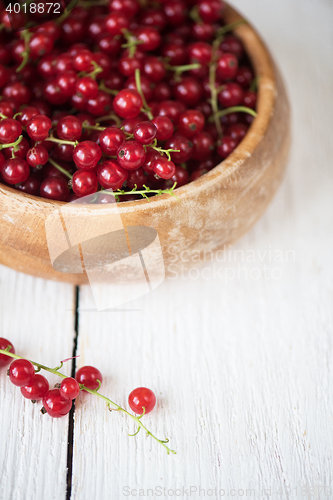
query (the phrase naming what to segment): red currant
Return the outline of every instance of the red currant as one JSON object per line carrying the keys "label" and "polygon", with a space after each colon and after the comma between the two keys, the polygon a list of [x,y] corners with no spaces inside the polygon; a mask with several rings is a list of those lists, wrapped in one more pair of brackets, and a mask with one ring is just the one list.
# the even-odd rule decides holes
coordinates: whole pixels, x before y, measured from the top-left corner
{"label": "red currant", "polygon": [[98,182],[95,173],[85,170],[79,170],[74,173],[72,180],[72,187],[74,192],[78,197],[82,197],[87,196],[96,192],[98,188]]}
{"label": "red currant", "polygon": [[128,398],[128,402],[130,407],[132,411],[138,414],[142,414],[145,409],[145,414],[150,413],[154,408],[156,404],[156,397],[153,391],[144,387],[140,387],[133,390],[130,394]]}
{"label": "red currant", "polygon": [[189,139],[179,134],[176,134],[166,141],[164,148],[167,150],[171,149],[177,152],[171,152],[171,156],[172,160],[176,163],[182,163],[187,161],[192,157],[193,143]]}
{"label": "red currant", "polygon": [[123,184],[128,178],[129,172],[120,166],[117,161],[113,160],[107,160],[101,164],[98,168],[97,173],[97,177],[98,181],[103,188],[108,189],[116,190],[121,188]]}
{"label": "red currant", "polygon": [[0,121],[0,143],[5,144],[9,144],[13,142],[21,135],[22,131],[22,127],[20,123],[16,120],[11,118],[5,118]]}
{"label": "red currant", "polygon": [[143,105],[142,99],[140,95],[136,90],[130,89],[125,89],[120,91],[114,99],[113,103],[113,107],[115,111],[120,117],[125,118],[135,118],[140,112]]}
{"label": "red currant", "polygon": [[59,418],[68,414],[72,407],[72,400],[68,398],[62,396],[59,389],[53,389],[48,391],[43,398],[43,405],[46,411],[51,417],[55,418]]}
{"label": "red currant", "polygon": [[194,110],[188,110],[181,114],[178,123],[178,129],[179,133],[187,137],[192,137],[198,133],[202,131],[205,123],[205,119],[203,115],[200,111]]}
{"label": "red currant", "polygon": [[175,174],[176,168],[174,163],[166,158],[162,157],[153,162],[152,167],[153,170],[155,174],[163,179],[170,179]]}
{"label": "red currant", "polygon": [[52,127],[52,122],[47,116],[41,115],[34,116],[27,122],[26,127],[27,132],[30,138],[36,141],[41,141],[47,138]]}
{"label": "red currant", "polygon": [[217,62],[217,66],[216,73],[217,77],[222,80],[227,80],[235,78],[238,68],[238,59],[234,54],[230,53],[223,53]]}
{"label": "red currant", "polygon": [[244,92],[242,88],[238,84],[233,82],[229,82],[224,85],[218,95],[219,102],[222,106],[226,108],[236,106],[241,104],[243,100],[244,96]]}
{"label": "red currant", "polygon": [[142,166],[145,160],[146,155],[145,150],[141,144],[136,141],[127,141],[120,146],[117,151],[117,158],[119,165],[128,170],[133,170]]}
{"label": "red currant", "polygon": [[61,381],[60,394],[63,398],[66,398],[72,400],[76,399],[76,398],[79,394],[80,390],[78,382],[73,378],[72,377],[68,377],[64,379]]}
{"label": "red currant", "polygon": [[35,145],[35,146],[28,150],[27,154],[26,155],[26,159],[28,163],[31,167],[37,168],[41,168],[44,164],[45,165],[48,160],[49,155],[47,151],[44,147],[39,145]]}
{"label": "red currant", "polygon": [[25,181],[28,179],[30,172],[30,168],[26,160],[22,158],[10,158],[4,163],[1,169],[1,173],[3,178],[7,183],[12,185],[20,183]]}
{"label": "red currant", "polygon": [[217,151],[220,156],[224,159],[228,157],[233,151],[237,146],[238,142],[230,136],[224,136],[218,143],[217,147]]}
{"label": "red currant", "polygon": [[136,189],[141,189],[145,183],[146,181],[146,177],[143,169],[141,167],[135,170],[129,171],[128,177],[126,185],[131,190],[135,188],[136,186]]}
{"label": "red currant", "polygon": [[115,155],[120,145],[126,140],[126,136],[124,132],[120,129],[115,127],[109,127],[101,132],[99,140],[100,147],[103,152],[111,155]]}
{"label": "red currant", "polygon": [[49,384],[47,379],[43,375],[39,374],[35,374],[33,382],[21,387],[21,392],[23,396],[27,399],[34,401],[38,401],[42,399],[46,394],[49,390]]}
{"label": "red currant", "polygon": [[103,378],[101,372],[96,368],[92,366],[85,366],[81,368],[76,372],[75,378],[79,384],[83,384],[87,388],[92,390],[96,390],[102,382]]}
{"label": "red currant", "polygon": [[73,154],[73,159],[78,168],[85,170],[94,169],[102,156],[102,151],[98,144],[92,141],[84,141],[75,147]]}
{"label": "red currant", "polygon": [[[9,353],[10,352],[14,354],[15,354],[15,350],[13,344],[9,341],[4,338],[0,338],[0,349],[5,350],[9,347],[10,347]],[[0,354],[0,368],[6,366],[12,362],[12,358],[4,354]]]}
{"label": "red currant", "polygon": [[35,374],[35,370],[33,364],[29,361],[25,359],[15,359],[11,364],[9,368],[9,377],[11,382],[16,386],[20,387],[24,386],[29,385],[34,382]]}
{"label": "red currant", "polygon": [[93,78],[89,77],[83,77],[79,79],[78,79],[76,83],[76,91],[81,94],[87,99],[93,98],[97,96],[98,90],[98,85],[96,81]]}
{"label": "red currant", "polygon": [[70,141],[76,141],[80,139],[82,131],[82,123],[78,118],[74,116],[69,115],[62,118],[58,121],[57,128],[57,134],[60,139]]}
{"label": "red currant", "polygon": [[40,187],[40,193],[42,197],[54,200],[61,201],[68,201],[70,193],[67,181],[63,178],[59,176],[46,177],[43,181]]}
{"label": "red currant", "polygon": [[141,144],[148,145],[146,144],[151,144],[154,140],[156,136],[157,132],[157,129],[153,122],[145,121],[147,122],[142,122],[137,125],[136,126],[134,130],[134,136],[135,140]]}

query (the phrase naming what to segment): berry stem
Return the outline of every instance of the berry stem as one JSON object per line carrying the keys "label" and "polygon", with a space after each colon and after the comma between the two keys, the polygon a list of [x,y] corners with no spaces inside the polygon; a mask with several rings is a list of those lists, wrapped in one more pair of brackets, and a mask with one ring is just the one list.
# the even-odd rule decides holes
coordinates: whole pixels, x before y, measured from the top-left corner
{"label": "berry stem", "polygon": [[22,57],[23,57],[22,61],[18,68],[16,70],[17,74],[18,73],[25,67],[29,60],[29,56],[30,52],[29,43],[32,33],[27,30],[23,30],[25,31],[22,31],[20,36],[24,39],[25,45],[25,49],[22,53]]}
{"label": "berry stem", "polygon": [[119,127],[121,126],[121,120],[115,113],[111,113],[111,114],[100,117],[98,119],[99,122],[106,121],[111,119],[115,121],[118,128]]}
{"label": "berry stem", "polygon": [[7,144],[0,144],[0,150],[5,149],[11,147],[15,148],[15,147],[19,145],[23,139],[23,135],[20,135],[18,139],[15,142]]}
{"label": "berry stem", "polygon": [[107,88],[105,85],[104,80],[102,80],[99,85],[99,89],[111,95],[115,96],[117,95],[119,91]]}
{"label": "berry stem", "polygon": [[90,130],[104,131],[107,128],[105,127],[100,127],[98,123],[95,124],[97,125],[90,125],[86,123],[88,122],[83,122],[82,127],[83,129]]}
{"label": "berry stem", "polygon": [[216,121],[215,122],[216,129],[220,138],[222,135],[222,129],[219,117],[218,116],[218,102],[217,95],[218,95],[216,87],[216,68],[217,66],[215,62],[214,63],[210,65],[209,74],[209,85],[211,92],[211,103],[213,114],[213,121]]}
{"label": "berry stem", "polygon": [[[222,110],[217,113],[216,117],[219,119],[231,113],[242,112],[248,113],[249,114],[254,117],[258,116],[257,115],[256,111],[250,108],[243,106],[233,106]],[[209,120],[211,123],[215,117],[210,117]]]}
{"label": "berry stem", "polygon": [[245,19],[241,19],[239,20],[234,22],[226,25],[219,28],[218,29],[216,33],[218,38],[222,38],[223,40],[223,36],[227,33],[234,30],[240,26],[244,24],[247,24],[247,20]]}
{"label": "berry stem", "polygon": [[[129,417],[132,418],[138,427],[136,434],[142,429],[147,433],[147,436],[150,436],[159,443],[165,448],[168,454],[172,453],[175,454],[177,453],[166,445],[169,441],[168,439],[162,440],[159,439],[142,423],[141,418],[145,413],[144,411],[142,415],[136,416],[130,413],[119,405],[108,398],[99,393],[98,390],[93,390],[88,388],[82,384],[79,384],[81,390],[84,390],[89,393],[99,397],[104,400],[107,404],[108,409],[111,411],[120,411],[125,414]],[[63,379],[67,378],[67,376],[58,371],[62,368],[63,362],[59,363],[61,364],[55,368],[50,368],[46,366],[36,362],[29,360],[33,365],[37,367],[37,371],[40,371],[42,369],[50,373],[57,375]],[[0,349],[0,354],[6,355],[15,359],[26,359],[22,357],[12,353],[11,354],[8,348],[5,350]],[[113,405],[113,408],[110,407]]]}
{"label": "berry stem", "polygon": [[142,111],[147,114],[148,117],[151,121],[154,118],[152,113],[151,112],[151,108],[148,107],[145,97],[142,90],[141,83],[141,79],[140,70],[138,67],[135,71],[135,79],[137,90],[141,97],[143,102],[143,107]]}
{"label": "berry stem", "polygon": [[142,40],[137,40],[127,29],[123,30],[123,34],[126,40],[126,43],[122,44],[121,47],[129,49],[129,58],[133,58],[136,52],[137,46],[145,42]]}
{"label": "berry stem", "polygon": [[64,13],[55,21],[57,24],[61,24],[70,14],[72,9],[76,6],[79,1],[80,0],[72,0],[69,5],[65,7]]}
{"label": "berry stem", "polygon": [[68,141],[55,138],[52,136],[49,137],[44,140],[46,141],[53,142],[63,144],[73,145],[75,148],[78,144],[78,141]]}
{"label": "berry stem", "polygon": [[119,201],[118,196],[133,194],[140,194],[143,198],[150,199],[147,195],[148,193],[157,195],[168,194],[172,196],[176,196],[173,191],[176,187],[177,183],[175,182],[171,188],[162,190],[163,189],[156,189],[158,190],[150,189],[147,185],[143,185],[144,189],[142,190],[137,190],[136,185],[135,188],[130,191],[121,190],[119,189],[113,193],[115,196],[117,201]]}
{"label": "berry stem", "polygon": [[56,168],[62,173],[67,176],[70,180],[72,179],[72,175],[66,170],[63,168],[56,162],[51,158],[49,156],[48,162]]}
{"label": "berry stem", "polygon": [[175,79],[177,79],[183,71],[184,72],[192,70],[199,69],[200,69],[201,65],[202,64],[196,63],[192,63],[192,64],[177,66],[172,66],[168,64],[166,64],[166,68],[171,71],[174,71],[175,73]]}

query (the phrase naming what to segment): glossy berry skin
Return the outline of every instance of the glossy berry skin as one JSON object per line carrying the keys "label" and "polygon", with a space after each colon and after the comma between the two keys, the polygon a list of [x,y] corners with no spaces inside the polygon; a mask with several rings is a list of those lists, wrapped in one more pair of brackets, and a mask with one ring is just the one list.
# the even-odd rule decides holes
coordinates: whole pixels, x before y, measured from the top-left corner
{"label": "glossy berry skin", "polygon": [[115,127],[109,127],[100,133],[99,144],[102,151],[112,156],[115,155],[120,145],[126,140],[126,136],[124,132],[120,129]]}
{"label": "glossy berry skin", "polygon": [[22,127],[20,123],[16,120],[11,118],[5,118],[0,121],[0,143],[5,144],[9,144],[16,141],[17,138],[21,135],[22,131]]}
{"label": "glossy berry skin", "polygon": [[31,167],[36,168],[40,168],[47,163],[49,157],[48,152],[44,147],[39,145],[35,145],[35,146],[29,149],[26,155],[26,160]]}
{"label": "glossy berry skin", "polygon": [[194,136],[198,133],[202,131],[205,123],[205,119],[203,115],[200,111],[194,110],[188,110],[181,114],[178,123],[178,129],[179,133],[189,138]]}
{"label": "glossy berry skin", "polygon": [[163,179],[170,179],[175,174],[176,168],[174,163],[166,158],[162,157],[153,162],[152,167],[154,174]]}
{"label": "glossy berry skin", "polygon": [[42,115],[33,116],[27,123],[26,128],[27,132],[30,138],[36,141],[40,141],[44,140],[49,136],[49,132],[52,127],[52,123],[49,117]]}
{"label": "glossy berry skin", "polygon": [[161,157],[160,153],[151,148],[149,148],[146,153],[146,157],[144,162],[142,166],[143,170],[148,174],[154,175],[154,171],[152,167],[152,166],[155,161],[155,160],[159,160]]}
{"label": "glossy berry skin", "polygon": [[72,400],[68,398],[64,398],[61,394],[59,389],[52,389],[46,393],[46,394],[43,398],[43,405],[46,411],[51,417],[55,418],[59,418],[68,414],[72,407]]}
{"label": "glossy berry skin", "polygon": [[149,26],[143,26],[137,29],[135,33],[136,38],[140,41],[140,50],[144,51],[144,52],[157,50],[161,43],[161,36],[159,32],[156,28]]}
{"label": "glossy berry skin", "polygon": [[119,165],[128,170],[133,170],[142,166],[145,160],[146,153],[142,145],[136,141],[127,141],[120,146],[117,151],[117,158]]}
{"label": "glossy berry skin", "polygon": [[107,160],[101,164],[98,168],[97,173],[97,177],[98,181],[103,188],[108,189],[116,190],[121,188],[124,183],[128,178],[129,172],[120,166],[117,161],[113,160]]}
{"label": "glossy berry skin", "polygon": [[256,92],[248,90],[248,91],[245,92],[243,98],[243,105],[252,109],[254,109],[256,108],[257,100],[257,96]]}
{"label": "glossy berry skin", "polygon": [[128,402],[130,407],[132,411],[138,414],[142,414],[145,409],[145,414],[150,413],[154,408],[156,404],[156,397],[153,391],[144,387],[140,387],[133,390],[130,394],[128,398]]}
{"label": "glossy berry skin", "polygon": [[244,124],[240,123],[236,123],[227,128],[226,135],[229,135],[239,143],[245,136],[249,127]]}
{"label": "glossy berry skin", "polygon": [[96,192],[98,188],[98,183],[96,175],[92,171],[82,170],[77,170],[74,174],[72,180],[72,188],[75,194],[79,197],[87,196]]}
{"label": "glossy berry skin", "polygon": [[15,150],[14,151],[14,146],[8,147],[4,149],[3,148],[3,153],[6,158],[13,158],[11,157],[20,158],[24,158],[25,160],[28,151],[30,147],[30,145],[27,139],[23,138],[20,142],[15,148]]}
{"label": "glossy berry skin", "polygon": [[146,121],[147,122],[142,122],[137,125],[136,126],[134,130],[134,136],[135,140],[141,144],[148,145],[146,144],[151,144],[154,140],[156,136],[157,132],[157,128],[156,127],[152,122]]}
{"label": "glossy berry skin", "polygon": [[174,126],[171,120],[166,116],[159,116],[155,118],[152,122],[155,126],[157,130],[156,136],[157,140],[159,140],[163,141],[168,139],[171,138],[174,132]]}
{"label": "glossy berry skin", "polygon": [[9,377],[11,382],[16,386],[21,387],[32,384],[34,380],[35,376],[35,371],[34,367],[30,361],[23,359],[15,359],[11,364],[9,368]]}
{"label": "glossy berry skin", "polygon": [[101,372],[96,368],[92,366],[85,366],[76,371],[75,378],[78,383],[83,385],[89,389],[96,390],[99,386],[99,380],[102,384],[103,378]]}
{"label": "glossy berry skin", "polygon": [[53,50],[54,40],[52,36],[46,33],[34,33],[31,38],[29,44],[30,55],[32,59],[37,59],[43,56],[48,54]]}
{"label": "glossy berry skin", "polygon": [[16,185],[16,189],[30,195],[37,196],[39,195],[40,191],[41,180],[35,175],[31,174],[25,182]]}
{"label": "glossy berry skin", "polygon": [[82,123],[77,117],[69,115],[64,117],[60,119],[57,125],[57,134],[60,139],[70,141],[76,141],[80,139],[82,131]]}
{"label": "glossy berry skin", "polygon": [[42,181],[40,188],[40,195],[45,198],[60,201],[68,201],[70,193],[68,185],[68,181],[61,177],[53,176],[47,178]]}
{"label": "glossy berry skin", "polygon": [[83,77],[79,79],[78,79],[76,83],[76,91],[82,95],[87,99],[93,98],[97,95],[98,91],[98,86],[97,82],[93,79],[89,77]]}
{"label": "glossy berry skin", "polygon": [[169,181],[170,187],[175,183],[177,188],[182,186],[188,183],[189,181],[189,175],[188,171],[184,168],[180,166],[176,166],[175,174],[171,177]]}
{"label": "glossy berry skin", "polygon": [[185,77],[175,84],[174,92],[175,98],[179,100],[184,102],[186,106],[190,106],[192,107],[197,105],[201,100],[203,92],[203,87],[196,78],[190,77]]}
{"label": "glossy berry skin", "polygon": [[75,147],[73,154],[73,159],[78,168],[85,170],[89,170],[95,168],[102,156],[102,151],[100,147],[96,143],[92,141],[82,141],[79,145]]}
{"label": "glossy berry skin", "polygon": [[140,112],[143,105],[142,99],[140,95],[136,90],[130,89],[122,89],[115,97],[113,102],[113,106],[114,110],[120,117],[128,119],[131,118],[135,118]]}
{"label": "glossy berry skin", "polygon": [[91,98],[87,101],[86,108],[87,112],[94,116],[101,116],[110,112],[112,105],[112,101],[110,95],[103,91],[98,91],[95,97]]}
{"label": "glossy berry skin", "polygon": [[34,401],[38,401],[42,399],[46,394],[49,390],[49,384],[47,379],[43,375],[36,373],[33,381],[31,384],[21,387],[21,392],[23,396],[27,399]]}
{"label": "glossy berry skin", "polygon": [[29,176],[30,172],[30,168],[26,160],[19,158],[9,158],[4,164],[1,169],[1,173],[3,178],[7,183],[12,185],[20,183],[26,181]]}
{"label": "glossy berry skin", "polygon": [[241,86],[233,82],[229,82],[224,85],[218,95],[218,100],[221,105],[226,108],[236,106],[241,104],[243,100],[244,96],[244,92]]}
{"label": "glossy berry skin", "polygon": [[[0,337],[0,349],[5,350],[10,346],[11,347],[10,352],[15,354],[15,350],[13,345],[11,342],[4,338]],[[11,363],[13,358],[10,357],[3,354],[0,354],[0,368],[4,367]]]}
{"label": "glossy berry skin", "polygon": [[38,109],[35,107],[31,106],[27,106],[23,108],[20,113],[21,113],[17,118],[17,119],[21,124],[21,125],[25,127],[30,119],[35,116],[40,114]]}
{"label": "glossy berry skin", "polygon": [[171,152],[171,156],[172,160],[176,163],[182,163],[187,161],[192,157],[193,143],[189,139],[179,134],[176,134],[168,140],[164,145],[164,149],[168,150],[170,149],[178,151],[176,152]]}
{"label": "glossy berry skin", "polygon": [[80,390],[78,382],[73,378],[72,377],[68,377],[64,379],[61,381],[60,394],[63,398],[66,398],[72,400],[76,399],[76,398],[79,394]]}
{"label": "glossy berry skin", "polygon": [[225,8],[225,3],[221,0],[200,0],[198,3],[198,12],[200,17],[204,22],[209,23],[213,23],[219,20]]}
{"label": "glossy berry skin", "polygon": [[214,141],[211,135],[207,132],[203,131],[198,134],[192,139],[193,143],[193,158],[201,161],[206,159],[210,157],[214,150]]}
{"label": "glossy berry skin", "polygon": [[141,189],[145,183],[147,179],[147,178],[143,169],[141,167],[135,170],[129,171],[127,182],[126,184],[128,189],[132,190],[132,189],[136,188],[137,189]]}
{"label": "glossy berry skin", "polygon": [[128,29],[129,27],[129,20],[127,16],[121,13],[115,12],[113,12],[113,13],[107,16],[106,19],[106,29],[109,34],[113,36],[121,35],[124,29]]}
{"label": "glossy berry skin", "polygon": [[217,151],[220,156],[224,159],[228,157],[233,151],[237,146],[238,142],[238,141],[234,139],[230,136],[224,136],[218,143],[217,147]]}
{"label": "glossy berry skin", "polygon": [[217,63],[217,67],[216,72],[217,78],[224,80],[235,79],[238,69],[238,61],[237,57],[233,54],[229,53],[222,54]]}

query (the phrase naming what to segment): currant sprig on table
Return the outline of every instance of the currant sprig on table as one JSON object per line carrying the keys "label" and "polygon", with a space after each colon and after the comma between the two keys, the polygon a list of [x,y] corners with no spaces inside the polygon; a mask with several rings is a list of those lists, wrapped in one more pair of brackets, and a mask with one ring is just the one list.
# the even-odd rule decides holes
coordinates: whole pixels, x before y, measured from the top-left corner
{"label": "currant sprig on table", "polygon": [[68,201],[112,189],[118,201],[128,200],[162,194],[173,194],[174,184],[178,188],[203,175],[230,155],[245,136],[256,113],[257,88],[258,78],[254,73],[241,41],[233,33],[245,20],[225,25],[223,0],[195,0],[190,4],[184,0],[156,2],[152,0],[84,0],[78,4],[72,0],[58,20],[36,25],[36,19],[28,14],[28,0],[25,15],[22,10],[14,19],[19,35],[13,36],[7,10],[0,13],[1,40],[0,45],[0,177],[4,183],[26,193],[60,201]]}
{"label": "currant sprig on table", "polygon": [[[73,402],[82,390],[100,398],[106,402],[108,410],[122,412],[133,420],[137,427],[136,432],[128,436],[135,436],[142,430],[165,448],[168,453],[177,453],[167,446],[168,439],[162,440],[156,437],[143,423],[142,418],[154,409],[156,402],[155,394],[149,388],[141,387],[133,390],[128,397],[129,406],[136,415],[132,414],[109,398],[99,393],[103,378],[101,373],[97,368],[90,366],[84,366],[76,372],[75,378],[69,377],[60,372],[65,360],[60,362],[59,366],[51,368],[37,362],[28,360],[15,354],[15,349],[11,342],[0,337],[0,368],[10,365],[7,373],[11,382],[16,386],[20,387],[22,395],[33,402],[42,401],[43,405],[41,412],[49,414],[52,418],[59,418],[68,414],[72,407]],[[50,390],[48,380],[38,372],[43,370],[60,377],[63,381],[54,388]]]}

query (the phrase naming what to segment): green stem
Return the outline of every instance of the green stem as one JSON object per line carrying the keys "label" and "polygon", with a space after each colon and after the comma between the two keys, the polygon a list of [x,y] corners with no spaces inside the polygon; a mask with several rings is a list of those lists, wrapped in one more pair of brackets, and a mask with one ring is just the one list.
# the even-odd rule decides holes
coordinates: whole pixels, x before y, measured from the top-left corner
{"label": "green stem", "polygon": [[144,42],[145,41],[136,39],[127,29],[123,30],[123,34],[127,42],[121,45],[122,48],[128,48],[129,50],[129,58],[133,58],[136,52],[137,46],[144,43]]}
{"label": "green stem", "polygon": [[257,90],[260,77],[259,76],[258,74],[253,80],[249,89],[250,91],[255,92]]}
{"label": "green stem", "polygon": [[57,24],[61,24],[70,14],[72,9],[76,6],[79,1],[80,0],[72,0],[69,5],[65,8],[64,13],[55,21]]}
{"label": "green stem", "polygon": [[[219,110],[216,116],[219,119],[231,113],[240,112],[244,112],[249,114],[256,118],[257,114],[253,109],[243,106],[234,106],[220,111]],[[211,122],[214,120],[210,116],[209,121]]]}
{"label": "green stem", "polygon": [[[80,389],[85,391],[98,397],[105,401],[110,411],[114,410],[116,411],[120,411],[125,414],[129,417],[135,422],[138,427],[138,431],[142,429],[147,433],[147,436],[150,436],[164,447],[169,455],[170,452],[176,454],[176,452],[167,446],[168,440],[160,440],[142,423],[141,418],[145,413],[144,411],[142,415],[136,416],[130,413],[115,402],[99,393],[98,390],[92,390],[88,388],[82,384],[80,384]],[[48,372],[59,376],[64,379],[69,376],[63,374],[59,372],[63,365],[62,361],[59,367],[54,368],[50,368],[46,366],[36,362],[29,360],[33,365],[37,367],[37,371],[40,371],[42,369]],[[13,353],[8,350],[0,349],[0,354],[6,355],[15,359],[26,359]],[[110,408],[112,404],[113,408]]]}
{"label": "green stem", "polygon": [[201,64],[197,63],[192,63],[192,64],[177,66],[172,66],[168,64],[166,64],[166,69],[173,71],[177,74],[179,75],[180,74],[183,72],[201,68]]}
{"label": "green stem", "polygon": [[149,108],[142,90],[141,83],[140,69],[137,68],[135,71],[135,79],[137,90],[141,97],[143,102],[143,109],[142,111],[147,114],[148,117],[151,121],[154,118],[150,108]]}
{"label": "green stem", "polygon": [[101,127],[97,125],[99,124],[93,125],[89,125],[85,123],[87,122],[83,122],[82,127],[83,129],[90,130],[104,131],[107,128],[105,127]]}
{"label": "green stem", "polygon": [[216,33],[219,38],[224,36],[227,33],[234,30],[240,26],[248,23],[246,19],[241,19],[239,20],[234,22],[226,25],[219,28]]}
{"label": "green stem", "polygon": [[121,120],[115,113],[111,113],[111,114],[101,117],[98,118],[98,120],[99,122],[106,121],[111,119],[115,121],[118,128],[119,127],[121,126]]}
{"label": "green stem", "polygon": [[48,162],[56,168],[62,173],[67,176],[71,181],[73,176],[67,171],[67,170],[63,168],[51,158],[49,156]]}
{"label": "green stem", "polygon": [[118,201],[119,201],[118,197],[120,196],[132,194],[139,194],[143,197],[149,200],[149,198],[146,194],[153,194],[157,195],[168,194],[172,196],[176,196],[173,191],[176,187],[177,183],[175,182],[171,188],[162,190],[163,189],[156,189],[158,190],[150,189],[148,186],[144,185],[144,189],[142,190],[137,190],[136,187],[133,190],[129,191],[122,190],[118,190],[113,193],[117,200]]}
{"label": "green stem", "polygon": [[0,117],[3,119],[9,118],[8,117],[1,113],[0,112]]}
{"label": "green stem", "polygon": [[115,96],[117,95],[119,91],[107,88],[103,80],[102,80],[99,85],[99,89],[111,95]]}
{"label": "green stem", "polygon": [[58,139],[53,137],[49,137],[44,140],[46,141],[53,142],[63,144],[73,145],[75,148],[78,144],[78,142],[76,141],[69,141]]}
{"label": "green stem", "polygon": [[7,144],[0,144],[0,150],[5,149],[11,147],[15,148],[15,147],[19,145],[23,139],[23,135],[20,135],[18,139],[15,142]]}
{"label": "green stem", "polygon": [[20,36],[24,39],[25,45],[25,49],[22,53],[22,57],[23,57],[22,61],[18,68],[16,70],[17,73],[21,71],[26,65],[28,63],[30,51],[29,44],[30,39],[33,33],[29,32],[28,30],[23,30],[25,31],[22,31]]}
{"label": "green stem", "polygon": [[216,84],[216,67],[217,67],[216,63],[212,63],[210,67],[209,72],[209,84],[211,92],[211,103],[213,115],[213,121],[215,121],[215,125],[219,136],[220,138],[222,135],[222,128],[219,117],[218,116],[218,104]]}

